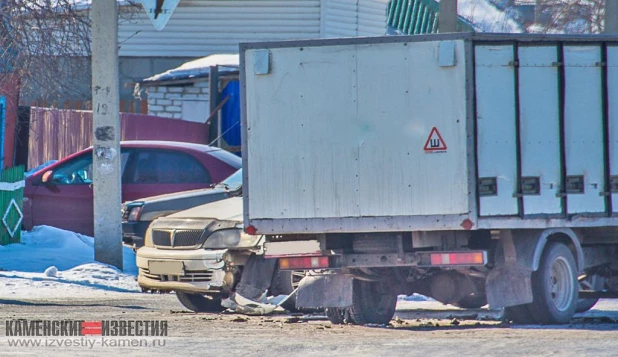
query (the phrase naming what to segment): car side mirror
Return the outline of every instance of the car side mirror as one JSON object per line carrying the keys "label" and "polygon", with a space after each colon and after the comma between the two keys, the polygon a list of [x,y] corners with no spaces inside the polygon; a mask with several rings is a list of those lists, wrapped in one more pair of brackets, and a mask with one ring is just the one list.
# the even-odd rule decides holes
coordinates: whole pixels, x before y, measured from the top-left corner
{"label": "car side mirror", "polygon": [[45,172],[42,177],[41,182],[45,184],[51,184],[53,179],[53,171],[51,170],[49,170]]}

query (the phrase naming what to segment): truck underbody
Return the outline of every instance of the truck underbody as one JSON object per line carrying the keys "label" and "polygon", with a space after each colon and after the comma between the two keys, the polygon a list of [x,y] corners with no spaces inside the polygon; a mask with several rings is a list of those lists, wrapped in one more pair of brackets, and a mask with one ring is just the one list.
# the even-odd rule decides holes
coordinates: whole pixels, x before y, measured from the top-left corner
{"label": "truck underbody", "polygon": [[[615,295],[618,290],[617,267],[611,264],[617,257],[618,240],[605,229],[499,230],[408,232],[272,236],[266,244],[266,256],[279,257],[281,269],[311,269],[311,273],[300,284],[297,302],[299,308],[330,308],[333,322],[339,321],[342,315],[354,311],[351,323],[387,323],[393,316],[397,295],[418,293],[462,308],[478,308],[489,303],[491,307],[505,307],[509,319],[519,322],[551,324],[567,322],[574,313],[590,309],[599,297]],[[295,241],[295,246],[307,246],[311,249],[290,254],[269,255],[268,251],[277,252],[277,246]],[[319,244],[320,251],[314,251],[315,243]]]}

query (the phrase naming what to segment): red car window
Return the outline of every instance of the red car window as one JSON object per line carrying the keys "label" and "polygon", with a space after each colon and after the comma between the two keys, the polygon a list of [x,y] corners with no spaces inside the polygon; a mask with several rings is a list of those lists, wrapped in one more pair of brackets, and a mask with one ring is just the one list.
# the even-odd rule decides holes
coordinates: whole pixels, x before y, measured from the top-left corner
{"label": "red car window", "polygon": [[177,184],[186,183],[203,183],[208,184],[212,183],[211,174],[196,159],[184,153],[167,151],[149,150],[145,150],[136,154],[136,163],[132,176],[128,178],[128,183],[144,184],[151,183],[173,183]]}
{"label": "red car window", "polygon": [[[93,158],[91,153],[87,153],[68,161],[54,170],[52,180],[53,184],[62,185],[87,184],[91,184],[93,180],[93,167],[92,162]],[[123,151],[121,155],[121,171],[123,173],[128,160],[129,154]]]}

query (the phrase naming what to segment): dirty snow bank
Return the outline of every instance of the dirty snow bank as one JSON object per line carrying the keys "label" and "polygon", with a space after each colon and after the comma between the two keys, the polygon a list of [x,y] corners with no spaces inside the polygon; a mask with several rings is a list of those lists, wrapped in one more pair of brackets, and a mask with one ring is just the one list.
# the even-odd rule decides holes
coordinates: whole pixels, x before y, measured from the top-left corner
{"label": "dirty snow bank", "polygon": [[430,301],[435,301],[435,300],[429,297],[422,295],[414,293],[414,294],[408,296],[404,295],[399,295],[398,297],[398,301],[415,301],[419,302]]}
{"label": "dirty snow bank", "polygon": [[130,249],[125,247],[123,253],[124,273],[114,267],[99,263],[94,261],[94,238],[47,226],[39,226],[28,232],[22,232],[21,243],[0,247],[0,274],[0,296],[42,297],[79,296],[85,294],[90,295],[99,291],[133,292],[140,290],[136,281],[137,269],[135,262],[135,253]]}

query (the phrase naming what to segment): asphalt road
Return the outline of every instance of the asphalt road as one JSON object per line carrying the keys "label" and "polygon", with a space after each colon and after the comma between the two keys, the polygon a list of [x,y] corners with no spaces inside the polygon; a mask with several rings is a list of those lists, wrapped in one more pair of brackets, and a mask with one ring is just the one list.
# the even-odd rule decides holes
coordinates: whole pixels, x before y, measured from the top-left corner
{"label": "asphalt road", "polygon": [[[499,355],[532,356],[618,356],[618,301],[604,300],[588,313],[576,316],[568,326],[514,326],[500,322],[500,312],[485,309],[463,310],[433,302],[400,302],[396,316],[389,326],[333,326],[323,316],[311,315],[300,317],[283,314],[261,317],[248,317],[231,314],[196,314],[185,311],[172,295],[111,293],[107,296],[82,299],[31,299],[25,298],[1,299],[0,356],[87,356],[91,355],[180,356],[322,356],[326,355],[349,356],[495,356]],[[167,322],[169,336],[151,337],[42,337],[28,339],[41,341],[39,346],[23,346],[27,338],[7,335],[6,322],[15,319],[38,320],[72,320],[95,321],[163,320]],[[22,346],[15,346],[17,340],[22,341]]]}

